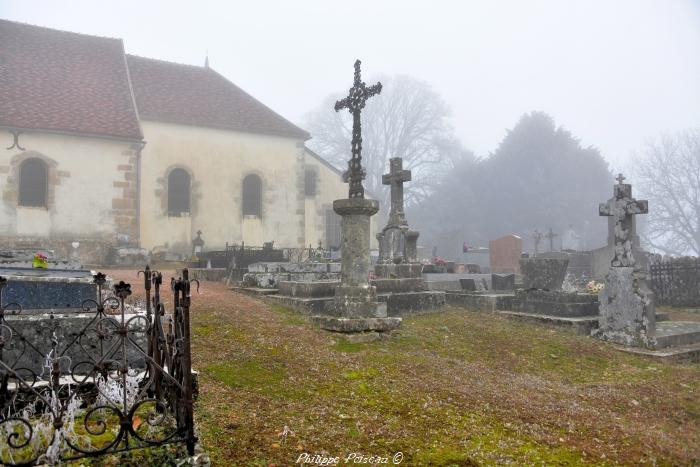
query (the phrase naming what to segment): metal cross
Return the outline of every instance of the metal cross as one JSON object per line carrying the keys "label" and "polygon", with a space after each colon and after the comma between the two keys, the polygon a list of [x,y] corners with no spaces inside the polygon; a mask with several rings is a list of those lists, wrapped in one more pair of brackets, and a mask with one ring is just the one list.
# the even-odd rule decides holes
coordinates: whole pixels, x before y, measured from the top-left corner
{"label": "metal cross", "polygon": [[382,89],[381,82],[369,87],[361,80],[361,60],[356,60],[354,66],[355,70],[354,75],[354,84],[349,90],[348,96],[341,100],[337,101],[334,108],[336,112],[346,108],[353,116],[353,120],[352,141],[351,145],[352,151],[352,157],[348,164],[349,198],[364,198],[364,189],[362,185],[362,181],[366,174],[361,164],[362,135],[361,134],[361,112],[365,105],[368,98],[380,93]]}
{"label": "metal cross", "polygon": [[623,184],[623,182],[625,179],[625,178],[620,172],[616,178],[619,184]]}
{"label": "metal cross", "polygon": [[404,197],[403,184],[407,181],[411,181],[411,170],[403,170],[402,157],[390,158],[390,173],[382,175],[382,184],[391,186],[391,205],[388,225],[393,225],[398,226],[403,225],[407,225],[404,209]]}

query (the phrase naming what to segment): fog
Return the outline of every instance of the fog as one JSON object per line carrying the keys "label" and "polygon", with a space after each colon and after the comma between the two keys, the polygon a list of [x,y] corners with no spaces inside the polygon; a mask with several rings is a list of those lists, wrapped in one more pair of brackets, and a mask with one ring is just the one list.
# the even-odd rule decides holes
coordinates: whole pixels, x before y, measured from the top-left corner
{"label": "fog", "polygon": [[357,1],[349,2],[308,1],[204,2],[73,1],[69,2],[4,0],[0,5],[0,17],[70,31],[124,38],[127,53],[201,66],[207,54],[212,67],[278,112],[297,123],[327,95],[347,89],[355,57],[363,59],[366,76],[404,74],[426,81],[448,103],[456,136],[479,156],[493,151],[522,114],[534,110],[545,111],[582,141],[582,146],[596,146],[614,170],[628,169],[632,152],[640,149],[648,138],[698,125],[700,106],[700,1],[508,1],[458,2]]}

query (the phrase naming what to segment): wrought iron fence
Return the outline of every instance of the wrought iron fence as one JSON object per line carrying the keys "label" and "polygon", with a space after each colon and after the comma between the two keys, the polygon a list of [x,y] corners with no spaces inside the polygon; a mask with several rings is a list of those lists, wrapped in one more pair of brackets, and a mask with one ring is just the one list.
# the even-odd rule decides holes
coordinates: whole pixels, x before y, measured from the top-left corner
{"label": "wrought iron fence", "polygon": [[[146,313],[129,315],[125,301],[131,294],[131,285],[122,281],[113,286],[113,296],[104,291],[106,276],[100,273],[93,275],[98,292],[94,300],[85,300],[82,311],[87,322],[72,339],[64,339],[61,318],[50,315],[48,352],[16,329],[17,320],[9,317],[22,314],[21,304],[13,303],[3,305],[2,292],[8,281],[0,277],[0,464],[16,466],[59,462],[175,443],[184,443],[190,455],[194,454],[193,394],[194,390],[191,367],[190,328],[191,283],[186,268],[180,278],[170,280],[173,303],[172,313],[168,315],[161,297],[162,274],[146,267],[143,274],[146,297]],[[28,358],[39,358],[44,364],[39,372],[23,364]]]}
{"label": "wrought iron fence", "polygon": [[661,305],[678,306],[688,306],[693,307],[700,306],[700,258],[694,257],[683,257],[679,258],[662,259],[652,262],[649,267],[650,284],[655,296],[656,303]]}

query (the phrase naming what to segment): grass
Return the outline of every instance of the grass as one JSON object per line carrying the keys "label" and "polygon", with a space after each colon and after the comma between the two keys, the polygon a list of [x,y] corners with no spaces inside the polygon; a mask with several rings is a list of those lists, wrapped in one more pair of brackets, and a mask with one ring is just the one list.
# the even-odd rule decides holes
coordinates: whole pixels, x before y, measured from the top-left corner
{"label": "grass", "polygon": [[200,392],[195,411],[200,439],[216,466],[293,465],[301,453],[346,457],[352,453],[389,457],[401,451],[404,465],[448,466],[493,465],[698,465],[700,461],[700,364],[668,364],[617,351],[607,344],[547,327],[511,321],[492,315],[451,308],[442,313],[408,317],[394,337],[360,344],[314,327],[304,315],[231,292],[219,284],[204,283],[202,295],[193,297],[193,361],[200,374]]}

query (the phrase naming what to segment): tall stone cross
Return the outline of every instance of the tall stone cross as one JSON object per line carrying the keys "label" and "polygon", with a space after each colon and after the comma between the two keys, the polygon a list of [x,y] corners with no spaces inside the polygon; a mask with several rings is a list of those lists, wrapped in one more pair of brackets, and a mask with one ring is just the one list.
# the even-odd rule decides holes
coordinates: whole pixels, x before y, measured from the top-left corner
{"label": "tall stone cross", "polygon": [[349,183],[349,198],[364,198],[364,190],[362,182],[366,174],[361,164],[362,137],[361,130],[361,112],[369,98],[380,93],[383,87],[380,82],[369,87],[361,80],[361,60],[356,60],[354,67],[354,84],[349,90],[348,96],[343,99],[336,102],[334,108],[336,112],[346,108],[353,115],[353,121],[352,140],[351,145],[352,155],[351,159],[348,163],[347,179]]}
{"label": "tall stone cross", "polygon": [[559,235],[554,233],[552,228],[550,226],[549,231],[545,237],[546,238],[549,240],[550,250],[550,251],[554,251],[553,240]]}
{"label": "tall stone cross", "polygon": [[382,175],[382,183],[385,185],[390,185],[391,195],[391,202],[388,226],[408,226],[405,216],[404,207],[404,191],[403,186],[404,182],[411,181],[411,171],[402,169],[402,157],[390,158],[390,173]]}
{"label": "tall stone cross", "polygon": [[632,185],[621,183],[626,179],[620,174],[616,179],[619,183],[614,186],[614,196],[608,202],[599,204],[599,215],[612,217],[614,221],[614,255],[610,265],[613,267],[633,267],[636,263],[633,255],[634,215],[648,213],[648,200],[637,200],[632,197]]}
{"label": "tall stone cross", "polygon": [[534,240],[534,252],[535,256],[537,256],[539,252],[539,246],[541,241],[543,237],[543,234],[536,229],[535,230],[532,236]]}

